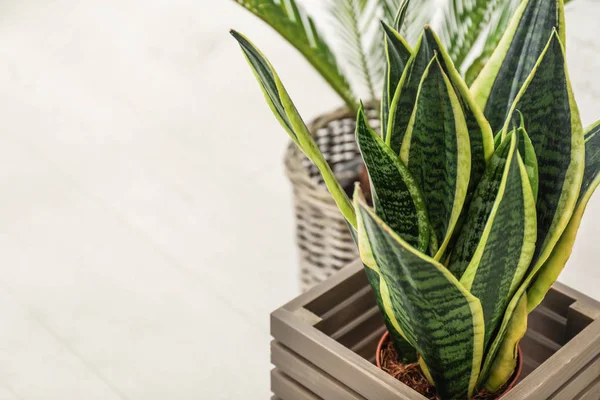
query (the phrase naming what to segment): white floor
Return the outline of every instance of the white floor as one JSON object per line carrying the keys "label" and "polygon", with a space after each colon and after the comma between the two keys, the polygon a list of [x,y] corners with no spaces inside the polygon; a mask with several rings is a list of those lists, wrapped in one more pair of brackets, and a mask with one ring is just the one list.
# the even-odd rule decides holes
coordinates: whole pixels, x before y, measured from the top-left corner
{"label": "white floor", "polygon": [[[306,119],[339,105],[339,100],[301,58],[267,28],[230,1],[186,0],[118,1],[4,0],[0,6],[0,195],[0,400],[133,399],[267,399],[269,395],[269,312],[297,294],[296,261],[290,191],[280,165],[287,139],[269,110],[228,29],[232,26],[248,34],[271,57]],[[599,0],[578,0],[569,13],[569,53],[572,78],[586,125],[600,118],[600,41],[596,34]],[[571,265],[562,280],[599,299],[600,194],[590,207]]]}

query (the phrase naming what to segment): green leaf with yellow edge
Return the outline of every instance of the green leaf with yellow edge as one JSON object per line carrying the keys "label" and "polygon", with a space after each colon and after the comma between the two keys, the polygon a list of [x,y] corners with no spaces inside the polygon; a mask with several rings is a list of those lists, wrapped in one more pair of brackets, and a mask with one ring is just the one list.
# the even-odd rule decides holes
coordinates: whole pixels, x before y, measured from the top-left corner
{"label": "green leaf with yellow edge", "polygon": [[358,247],[360,256],[364,266],[366,275],[374,294],[382,316],[395,348],[401,360],[406,363],[413,363],[417,361],[416,349],[407,341],[404,333],[394,314],[389,290],[386,282],[383,278],[373,255],[370,243],[369,243],[361,214],[358,212],[359,208],[359,201],[366,201],[358,183],[357,182],[354,193],[354,205],[357,211],[357,218],[358,230],[351,229]]}
{"label": "green leaf with yellow edge", "polygon": [[[538,230],[537,247],[531,270],[536,270],[545,262],[570,220],[576,204],[583,177],[585,162],[584,135],[578,108],[574,98],[566,66],[566,57],[557,31],[554,31],[534,68],[516,98],[510,112],[511,116],[518,117],[516,110],[520,111],[525,117],[525,127],[534,149],[538,164],[539,178],[539,186],[537,200]],[[512,122],[512,118],[505,122],[504,132],[508,132],[508,127]]]}
{"label": "green leaf with yellow edge", "polygon": [[521,124],[517,129],[518,147],[519,153],[524,163],[533,193],[534,199],[537,201],[539,186],[539,167],[533,144],[526,130],[523,116],[521,113]]}
{"label": "green leaf with yellow edge", "polygon": [[410,5],[410,0],[403,0],[398,9],[394,20],[394,29],[399,32],[404,28],[405,21],[408,13],[408,9]]}
{"label": "green leaf with yellow edge", "polygon": [[387,127],[389,116],[389,110],[393,97],[400,82],[402,76],[407,66],[412,55],[412,51],[410,47],[397,31],[382,21],[382,25],[385,33],[385,46],[386,66],[381,104],[381,121],[382,127],[381,131],[384,138],[387,133]]}
{"label": "green leaf with yellow edge", "polygon": [[418,185],[406,166],[402,163],[400,159],[383,141],[376,132],[369,127],[362,105],[358,113],[356,133],[358,145],[369,174],[376,214],[381,218],[398,234],[406,241],[413,246],[424,252],[426,251],[429,243],[429,222],[424,198]]}
{"label": "green leaf with yellow edge", "polygon": [[431,61],[434,56],[434,49],[430,48],[427,42],[423,40],[422,34],[404,71],[394,95],[389,110],[389,117],[387,127],[386,142],[395,153],[399,154],[402,143],[407,130],[414,107],[422,78]]}
{"label": "green leaf with yellow edge", "polygon": [[435,257],[438,261],[445,252],[460,216],[467,194],[471,169],[471,153],[468,130],[460,102],[448,77],[444,72],[437,56],[434,56],[424,73],[419,88],[416,103],[401,149],[401,159],[414,177],[423,192],[433,230],[440,245]]}
{"label": "green leaf with yellow edge", "polygon": [[484,312],[485,330],[484,348],[486,348],[501,322],[507,306],[527,271],[534,254],[536,235],[536,214],[534,197],[525,166],[519,155],[517,147],[518,138],[515,131],[505,140],[510,141],[507,159],[500,171],[494,171],[494,175],[501,177],[493,205],[474,254],[465,272],[460,280],[461,284],[480,300]]}
{"label": "green leaf with yellow edge", "polygon": [[475,101],[459,72],[455,67],[452,59],[448,52],[444,47],[440,39],[430,27],[426,26],[424,30],[424,38],[428,43],[428,48],[432,48],[438,56],[438,59],[444,72],[448,77],[455,91],[461,105],[467,126],[468,131],[471,151],[471,172],[467,202],[468,203],[472,194],[485,171],[487,162],[491,157],[494,151],[493,136],[492,131],[480,108],[476,105]]}
{"label": "green leaf with yellow edge", "polygon": [[361,220],[359,227],[359,237],[368,239],[368,250],[360,247],[361,257],[366,264],[376,264],[389,292],[393,313],[405,337],[423,359],[435,384],[438,396],[443,399],[470,398],[475,388],[483,353],[483,314],[479,300],[469,293],[443,265],[415,249],[403,240],[385,224],[365,202],[358,198],[358,210]]}
{"label": "green leaf with yellow edge", "polygon": [[[489,122],[494,133],[503,127],[506,118],[510,115],[509,111],[522,86],[528,78],[545,48],[549,37],[555,28],[559,29],[561,41],[565,44],[564,0],[523,0],[517,9],[508,27],[496,49],[475,81],[471,88],[476,100]],[[524,113],[529,120],[529,115]]]}
{"label": "green leaf with yellow edge", "polygon": [[518,346],[520,341],[524,336],[527,330],[527,319],[528,315],[527,306],[527,296],[524,292],[521,297],[515,299],[515,307],[511,317],[506,327],[506,331],[509,332],[504,338],[499,347],[498,355],[491,364],[490,373],[483,386],[491,393],[496,393],[504,386],[513,375],[518,361]]}
{"label": "green leaf with yellow edge", "polygon": [[600,122],[588,129],[586,136],[586,171],[576,210],[550,257],[542,267],[531,271],[516,294],[507,309],[503,325],[497,336],[497,342],[491,348],[484,364],[484,374],[490,369],[490,378],[485,387],[492,388],[497,388],[508,380],[511,372],[510,368],[499,369],[495,364],[502,363],[512,365],[517,359],[513,359],[513,350],[526,331],[526,318],[519,313],[513,314],[517,303],[522,296],[527,299],[525,307],[526,312],[530,312],[540,304],[546,294],[558,277],[570,255],[577,231],[587,203],[593,192],[600,182],[600,134]]}
{"label": "green leaf with yellow edge", "polygon": [[[491,364],[497,356],[506,357],[502,354],[498,355],[498,350],[506,335],[510,336],[511,332],[506,329],[516,307],[516,303],[528,289],[542,267],[547,261],[568,225],[575,208],[583,179],[584,167],[584,137],[578,110],[573,97],[565,65],[564,49],[560,42],[558,33],[554,31],[532,72],[513,104],[510,116],[518,109],[526,116],[525,124],[537,157],[539,168],[539,188],[537,202],[537,219],[538,231],[535,255],[527,274],[508,307],[500,330],[488,351],[481,377],[487,377]],[[532,299],[529,308],[536,303],[536,294],[532,293]],[[505,122],[505,133],[513,118]]]}
{"label": "green leaf with yellow edge", "polygon": [[299,7],[295,0],[278,1],[274,0],[233,0],[238,4],[268,24],[301,53],[305,58],[320,74],[326,81],[340,96],[349,108],[356,110],[357,104],[348,80],[342,71],[331,48],[317,29],[313,20],[306,12]]}
{"label": "green leaf with yellow edge", "polygon": [[263,91],[266,99],[274,114],[294,142],[319,169],[327,187],[343,215],[352,226],[356,227],[356,217],[352,203],[336,178],[328,163],[323,156],[283,85],[275,70],[263,54],[246,37],[235,31],[231,31],[232,36],[237,40]]}
{"label": "green leaf with yellow edge", "polygon": [[570,256],[572,252],[573,246],[587,205],[594,192],[600,183],[600,121],[586,129],[585,140],[585,156],[586,160],[584,177],[578,199],[576,208],[567,227],[555,247],[551,255],[539,271],[537,276],[534,282],[528,290],[529,304],[528,308],[531,311],[539,305],[553,284],[558,278]]}
{"label": "green leaf with yellow edge", "polygon": [[472,260],[478,247],[489,217],[492,211],[503,177],[504,172],[511,153],[512,145],[512,140],[506,138],[498,147],[490,160],[486,171],[476,189],[467,212],[465,221],[450,257],[448,268],[450,272],[460,280]]}

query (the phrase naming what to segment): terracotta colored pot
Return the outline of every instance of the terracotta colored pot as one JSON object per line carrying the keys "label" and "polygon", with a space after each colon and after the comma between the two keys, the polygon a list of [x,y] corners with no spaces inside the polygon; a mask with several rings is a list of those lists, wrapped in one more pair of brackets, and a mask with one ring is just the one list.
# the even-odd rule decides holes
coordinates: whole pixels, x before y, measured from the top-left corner
{"label": "terracotta colored pot", "polygon": [[[523,359],[521,347],[519,346],[518,350],[518,354],[516,371],[513,376],[512,379],[508,385],[505,390],[498,398],[499,399],[505,395],[515,386],[521,375],[522,371],[523,363]],[[377,346],[376,355],[376,364],[378,368],[381,368],[381,350],[384,345],[389,339],[389,333],[387,330],[383,335],[379,342]]]}

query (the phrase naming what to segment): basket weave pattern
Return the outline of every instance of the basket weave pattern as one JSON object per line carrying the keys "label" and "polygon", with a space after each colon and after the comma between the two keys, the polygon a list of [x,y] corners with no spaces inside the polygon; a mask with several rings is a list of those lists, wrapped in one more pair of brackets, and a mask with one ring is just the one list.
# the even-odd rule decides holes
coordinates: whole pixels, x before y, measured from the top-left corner
{"label": "basket weave pattern", "polygon": [[[292,142],[285,155],[286,172],[292,184],[296,219],[296,240],[299,249],[301,288],[304,291],[323,281],[358,257],[357,250],[344,218],[341,214],[328,191],[318,170]],[[355,139],[356,115],[345,108],[333,112],[317,118],[309,125],[309,129],[322,153],[342,186],[350,191],[357,180],[362,164],[362,160]],[[379,121],[375,112],[371,110],[368,114],[372,127],[379,129]]]}

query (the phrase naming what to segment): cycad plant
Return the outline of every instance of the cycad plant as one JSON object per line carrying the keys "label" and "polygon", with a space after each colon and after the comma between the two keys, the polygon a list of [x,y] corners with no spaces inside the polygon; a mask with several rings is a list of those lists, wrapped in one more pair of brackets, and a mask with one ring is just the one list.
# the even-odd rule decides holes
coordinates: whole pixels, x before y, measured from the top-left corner
{"label": "cycad plant", "polygon": [[442,400],[469,399],[480,388],[495,393],[511,378],[517,361],[517,347],[527,328],[527,314],[539,305],[568,260],[582,216],[591,195],[600,182],[600,122],[584,130],[573,95],[565,61],[565,25],[563,0],[523,0],[509,20],[508,28],[470,89],[465,83],[439,37],[426,25],[415,47],[411,48],[399,33],[404,23],[401,12],[394,27],[384,24],[387,66],[381,105],[383,118],[381,136],[371,129],[361,108],[357,117],[357,141],[370,176],[374,207],[370,208],[357,186],[352,202],[332,174],[270,62],[243,35],[233,32],[257,77],[274,114],[299,148],[318,166],[329,189],[356,236],[360,255],[396,350],[404,362],[418,362]]}
{"label": "cycad plant", "polygon": [[[401,0],[324,0],[336,33],[332,45],[324,36],[312,17],[294,0],[233,0],[267,23],[300,52],[342,99],[350,110],[358,109],[356,98],[365,92],[372,101],[380,91],[379,83],[383,80],[385,64],[381,62],[385,51],[379,28],[379,19],[392,26]],[[401,27],[401,32],[411,45],[418,39],[420,29],[426,22],[434,20],[435,26],[440,26],[441,40],[450,50],[449,55],[459,70],[465,72],[470,81],[477,76],[482,64],[490,55],[498,41],[508,21],[502,17],[514,9],[518,0],[419,0],[406,7],[403,14],[406,20],[412,22]],[[475,46],[483,32],[487,32],[484,46]]]}

